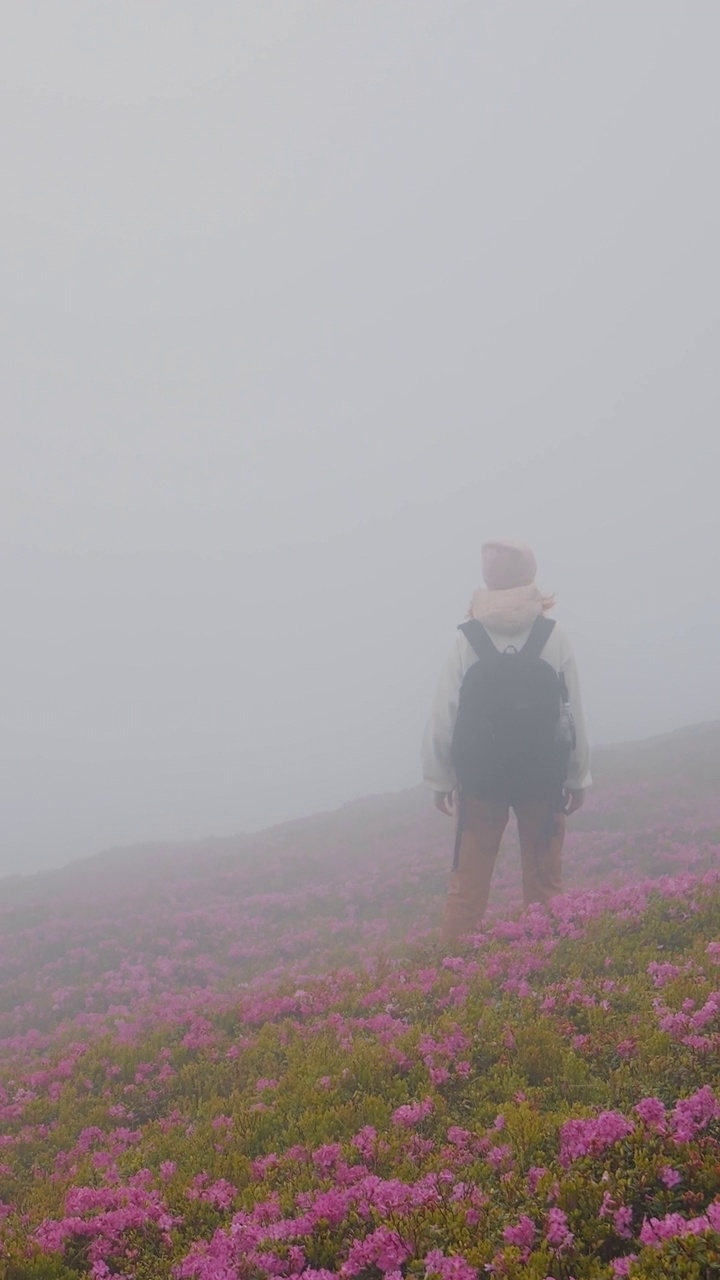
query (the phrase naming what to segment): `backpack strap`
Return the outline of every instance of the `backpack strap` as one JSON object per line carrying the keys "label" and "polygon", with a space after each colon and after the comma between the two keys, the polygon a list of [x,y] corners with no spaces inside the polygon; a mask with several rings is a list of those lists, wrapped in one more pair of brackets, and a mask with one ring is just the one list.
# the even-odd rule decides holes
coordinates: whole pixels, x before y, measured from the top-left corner
{"label": "backpack strap", "polygon": [[458,630],[464,634],[478,657],[500,657],[498,650],[484,626],[476,619],[471,619],[459,625]]}
{"label": "backpack strap", "polygon": [[555,627],[554,620],[541,616],[536,619],[526,642],[521,651],[524,658],[530,661],[535,661],[539,659]]}

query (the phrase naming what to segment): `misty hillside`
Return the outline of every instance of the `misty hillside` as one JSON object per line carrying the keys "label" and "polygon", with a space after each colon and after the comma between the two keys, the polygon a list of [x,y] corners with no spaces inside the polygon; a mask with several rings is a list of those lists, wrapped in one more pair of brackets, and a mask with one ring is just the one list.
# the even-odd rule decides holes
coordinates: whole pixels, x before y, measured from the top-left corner
{"label": "misty hillside", "polygon": [[567,840],[567,894],[548,907],[517,913],[517,852],[510,837],[499,867],[490,918],[451,956],[437,950],[434,933],[448,871],[452,830],[420,791],[363,800],[252,837],[113,851],[60,871],[5,883],[0,913],[0,1280],[479,1280],[489,1273],[516,1280],[715,1280],[720,1266],[720,867],[720,725],[598,752],[595,790]]}
{"label": "misty hillside", "polygon": [[[241,866],[254,876],[274,878],[286,857],[299,865],[283,867],[282,876],[303,877],[313,874],[334,877],[357,865],[356,858],[369,863],[399,843],[417,852],[438,853],[452,841],[448,822],[435,812],[429,794],[422,786],[406,791],[356,799],[331,812],[303,817],[258,833],[183,842],[143,844],[109,850],[61,869],[34,875],[31,881],[10,877],[4,881],[7,893],[12,882],[22,897],[49,885],[65,885],[98,877],[125,880],[130,868],[163,874],[170,868]],[[623,832],[658,824],[668,812],[675,818],[692,814],[699,800],[706,806],[716,798],[720,806],[720,721],[686,728],[639,742],[596,747],[593,768],[594,785],[581,812],[573,819],[573,829],[608,829],[615,823]]]}
{"label": "misty hillside", "polygon": [[[163,931],[180,909],[210,921],[222,907],[222,926],[212,945],[221,949],[230,938],[236,957],[252,974],[261,971],[273,955],[321,967],[350,945],[360,954],[430,937],[437,921],[450,865],[453,825],[435,811],[428,793],[418,787],[408,792],[359,799],[333,812],[304,818],[256,834],[177,844],[153,844],[113,850],[55,871],[5,880],[0,908],[0,942],[32,924],[40,933],[25,936],[27,964],[36,964],[44,953],[44,937],[71,922],[105,940],[124,937],[130,921],[135,921],[137,947]],[[720,838],[720,723],[694,727],[644,742],[598,749],[594,766],[595,783],[584,808],[570,823],[565,856],[565,882],[568,889],[715,866]],[[519,906],[520,886],[516,839],[511,822],[498,863],[490,903],[490,914]],[[329,913],[336,915],[331,930],[327,929]]]}
{"label": "misty hillside", "polygon": [[699,796],[712,794],[720,789],[720,721],[685,728],[642,741],[596,748],[594,772],[598,784],[612,785],[622,780],[632,782],[643,782],[663,789],[669,785],[683,795],[693,793]]}

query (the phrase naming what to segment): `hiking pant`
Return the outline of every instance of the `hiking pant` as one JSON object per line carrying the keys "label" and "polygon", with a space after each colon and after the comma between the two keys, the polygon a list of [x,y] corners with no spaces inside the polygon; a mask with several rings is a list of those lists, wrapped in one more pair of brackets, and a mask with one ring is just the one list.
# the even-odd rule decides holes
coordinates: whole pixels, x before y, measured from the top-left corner
{"label": "hiking pant", "polygon": [[[458,825],[454,865],[441,928],[441,941],[450,942],[477,928],[486,910],[493,873],[502,838],[508,822],[511,807],[509,803],[484,800],[471,794],[462,794],[458,806]],[[565,816],[546,799],[526,801],[512,806],[517,818],[521,855],[524,905],[546,901],[562,892],[561,877],[562,850],[565,836]]]}

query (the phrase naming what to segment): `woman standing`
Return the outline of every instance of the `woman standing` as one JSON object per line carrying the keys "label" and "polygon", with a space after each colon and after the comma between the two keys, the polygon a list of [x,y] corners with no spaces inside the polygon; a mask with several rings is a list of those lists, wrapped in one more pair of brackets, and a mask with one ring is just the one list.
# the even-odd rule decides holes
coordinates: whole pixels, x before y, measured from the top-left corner
{"label": "woman standing", "polygon": [[590,757],[577,670],[570,642],[562,628],[546,617],[555,602],[541,594],[535,583],[537,567],[532,549],[518,542],[489,542],[481,549],[484,586],[474,593],[468,620],[459,629],[439,684],[423,744],[423,776],[434,793],[438,810],[457,819],[455,858],[442,927],[442,939],[449,943],[478,927],[486,909],[494,867],[511,808],[517,817],[525,904],[544,902],[562,892],[561,866],[566,817],[580,808],[590,782]]}

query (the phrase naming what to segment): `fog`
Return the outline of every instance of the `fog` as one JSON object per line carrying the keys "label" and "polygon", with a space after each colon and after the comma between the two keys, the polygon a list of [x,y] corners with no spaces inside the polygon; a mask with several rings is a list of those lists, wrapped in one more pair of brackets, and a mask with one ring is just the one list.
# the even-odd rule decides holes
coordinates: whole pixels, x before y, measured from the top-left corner
{"label": "fog", "polygon": [[718,437],[720,8],[711,0],[545,0],[460,0],[168,2],[19,2],[5,4],[0,54],[2,377],[2,696],[0,873],[34,870],[133,841],[231,834],[419,781],[419,739],[439,667],[479,577],[480,542],[502,535],[529,540],[577,649],[593,740],[628,740],[719,716]]}

